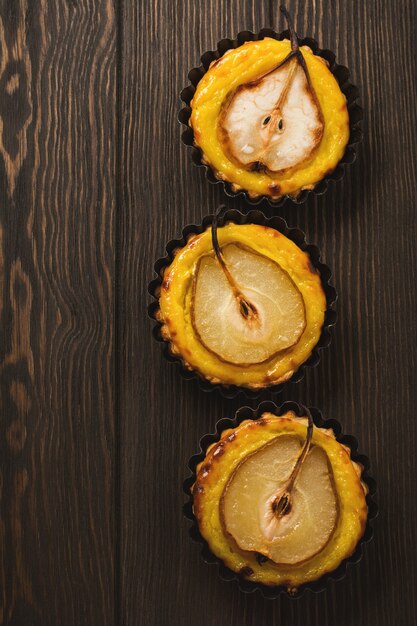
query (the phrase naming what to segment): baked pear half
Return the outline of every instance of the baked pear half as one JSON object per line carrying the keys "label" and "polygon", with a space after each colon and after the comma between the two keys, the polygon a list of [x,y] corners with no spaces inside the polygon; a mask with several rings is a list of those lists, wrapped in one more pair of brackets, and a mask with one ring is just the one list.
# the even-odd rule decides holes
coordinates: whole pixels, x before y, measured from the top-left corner
{"label": "baked pear half", "polygon": [[327,304],[319,272],[311,263],[309,255],[279,231],[264,225],[227,223],[219,228],[215,219],[212,226],[202,233],[190,236],[186,245],[177,251],[171,264],[165,269],[159,295],[159,309],[156,315],[161,324],[161,336],[169,343],[171,352],[182,360],[185,367],[198,373],[213,384],[233,385],[255,389],[276,385],[289,379],[300,366],[309,357],[320,338]]}
{"label": "baked pear half", "polygon": [[270,586],[282,586],[292,593],[301,585],[316,580],[334,570],[353,553],[365,530],[368,512],[366,501],[367,487],[361,478],[363,468],[351,459],[350,449],[337,441],[332,430],[316,427],[308,411],[306,417],[297,417],[291,410],[279,417],[271,413],[264,413],[260,419],[243,421],[238,427],[223,431],[219,441],[208,448],[205,458],[197,467],[196,480],[192,488],[194,514],[201,534],[207,542],[212,552],[229,568],[247,580]]}
{"label": "baked pear half", "polygon": [[228,51],[211,65],[198,84],[192,100],[189,124],[193,131],[195,145],[201,149],[203,162],[210,167],[217,178],[230,183],[234,192],[245,190],[251,199],[266,196],[275,201],[286,195],[297,197],[303,189],[312,189],[334,170],[343,156],[349,140],[349,117],[346,100],[325,59],[315,54],[306,46],[299,47],[297,38],[288,15],[291,38],[280,41],[270,38],[249,42]]}

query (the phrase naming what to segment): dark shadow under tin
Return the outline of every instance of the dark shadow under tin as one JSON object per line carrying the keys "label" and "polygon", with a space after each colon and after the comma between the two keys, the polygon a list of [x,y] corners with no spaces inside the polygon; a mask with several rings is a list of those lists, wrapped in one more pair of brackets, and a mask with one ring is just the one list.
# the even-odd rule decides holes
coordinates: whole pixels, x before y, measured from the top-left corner
{"label": "dark shadow under tin", "polygon": [[292,241],[302,250],[308,254],[312,264],[320,274],[322,286],[326,299],[326,309],[324,322],[320,338],[308,359],[303,363],[289,380],[280,384],[254,390],[234,385],[212,384],[197,372],[188,370],[184,365],[180,357],[172,355],[169,350],[169,344],[162,338],[161,331],[162,323],[155,318],[159,307],[159,301],[157,293],[161,286],[165,269],[172,263],[174,256],[174,251],[185,246],[190,235],[201,234],[212,224],[213,215],[206,216],[200,225],[193,224],[188,225],[183,229],[181,238],[169,241],[166,247],[167,256],[157,260],[154,267],[158,277],[149,283],[148,290],[154,301],[149,305],[148,310],[149,315],[156,323],[153,330],[153,335],[156,340],[165,344],[164,355],[168,361],[177,365],[184,379],[197,379],[200,388],[204,391],[218,390],[228,399],[236,397],[241,391],[249,399],[256,399],[265,391],[279,394],[288,383],[297,383],[303,379],[306,367],[317,367],[320,360],[320,353],[322,349],[328,347],[331,341],[331,331],[338,317],[333,307],[337,299],[336,289],[330,284],[331,272],[327,265],[320,262],[320,252],[316,246],[307,243],[303,231],[297,228],[289,228],[284,219],[280,217],[267,218],[263,213],[257,210],[252,210],[245,215],[238,210],[232,209],[225,212],[222,218],[222,223],[233,222],[237,224],[259,224],[275,229]]}
{"label": "dark shadow under tin", "polygon": [[324,575],[318,580],[301,585],[295,593],[290,593],[284,586],[269,587],[261,584],[248,581],[225,566],[222,561],[211,552],[207,543],[200,533],[197,522],[193,513],[193,501],[191,489],[196,480],[196,466],[204,460],[208,447],[220,440],[222,432],[226,429],[235,428],[245,420],[257,420],[267,411],[279,416],[289,411],[293,411],[298,417],[306,416],[306,410],[304,406],[293,401],[288,401],[279,406],[271,401],[264,401],[255,409],[248,407],[242,407],[235,414],[234,418],[223,418],[216,423],[215,432],[204,435],[199,442],[200,451],[189,459],[188,466],[192,474],[183,483],[184,493],[188,496],[188,500],[184,506],[184,515],[192,524],[189,533],[192,540],[201,545],[201,555],[204,562],[218,567],[218,572],[221,579],[227,581],[235,581],[242,592],[251,593],[258,591],[267,599],[276,599],[281,595],[286,595],[292,598],[299,598],[307,591],[318,593],[324,591],[329,581],[334,580],[339,581],[345,577],[349,565],[358,563],[362,559],[363,553],[363,546],[373,538],[373,529],[371,523],[378,515],[378,508],[374,498],[376,491],[376,482],[368,473],[370,465],[368,457],[358,452],[358,443],[355,437],[343,434],[340,423],[334,419],[325,420],[319,410],[313,407],[309,408],[315,425],[320,428],[332,429],[338,442],[350,448],[352,460],[362,465],[363,469],[361,480],[367,485],[368,491],[366,498],[368,509],[367,522],[364,533],[352,555],[345,559],[336,570]]}
{"label": "dark shadow under tin", "polygon": [[223,56],[226,51],[239,47],[245,42],[260,40],[269,37],[278,40],[289,39],[290,35],[288,29],[279,33],[271,29],[265,28],[256,33],[245,31],[240,32],[234,40],[224,39],[218,42],[216,51],[207,51],[201,57],[201,67],[191,69],[188,75],[191,84],[182,90],[180,96],[185,105],[179,113],[178,120],[186,128],[182,134],[182,143],[192,148],[192,162],[197,166],[205,169],[207,179],[211,184],[222,185],[226,194],[230,197],[244,197],[249,204],[256,205],[265,200],[273,207],[279,207],[288,201],[298,204],[304,203],[310,194],[323,195],[326,191],[330,181],[338,181],[344,176],[345,168],[354,162],[356,158],[356,146],[362,139],[361,122],[363,118],[363,109],[358,105],[359,92],[358,88],[349,82],[350,73],[347,67],[336,64],[334,53],[326,49],[320,49],[317,42],[311,38],[298,38],[299,45],[310,47],[314,54],[323,58],[328,62],[330,71],[335,77],[342,92],[346,97],[349,119],[350,137],[343,156],[336,168],[310,190],[304,190],[296,197],[287,195],[275,201],[271,197],[263,195],[252,199],[245,190],[234,191],[230,182],[218,180],[215,176],[210,166],[203,163],[202,158],[202,151],[195,145],[193,131],[189,124],[189,120],[191,113],[191,102],[198,84],[209,68],[211,63]]}

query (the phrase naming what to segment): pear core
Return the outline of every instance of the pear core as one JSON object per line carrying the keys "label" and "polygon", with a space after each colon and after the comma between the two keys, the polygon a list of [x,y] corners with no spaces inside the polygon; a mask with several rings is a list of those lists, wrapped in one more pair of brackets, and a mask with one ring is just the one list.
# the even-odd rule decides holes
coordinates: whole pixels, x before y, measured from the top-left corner
{"label": "pear core", "polygon": [[256,252],[236,243],[230,243],[221,250],[230,273],[244,296],[254,307],[257,314],[248,320],[243,316],[238,300],[217,259],[214,254],[205,256],[200,259],[194,275],[192,307],[191,312],[193,325],[203,344],[224,361],[238,365],[244,365],[264,362],[275,354],[296,344],[305,329],[306,322],[304,302],[301,293],[286,271],[282,269],[278,263]]}
{"label": "pear core", "polygon": [[338,512],[338,501],[334,488],[332,472],[326,454],[322,448],[315,446],[311,448],[300,471],[291,494],[291,504],[288,513],[278,517],[274,512],[273,503],[285,487],[303,443],[298,437],[287,435],[278,437],[247,457],[237,466],[225,488],[221,502],[222,519],[225,529],[237,543],[240,549],[260,553],[267,557],[277,564],[296,565],[308,560],[320,552],[328,543],[337,524]]}

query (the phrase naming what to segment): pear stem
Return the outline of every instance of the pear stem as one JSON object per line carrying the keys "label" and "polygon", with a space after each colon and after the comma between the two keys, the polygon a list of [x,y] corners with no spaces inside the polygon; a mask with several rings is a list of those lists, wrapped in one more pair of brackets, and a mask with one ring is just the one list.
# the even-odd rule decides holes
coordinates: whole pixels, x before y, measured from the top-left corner
{"label": "pear stem", "polygon": [[285,83],[274,108],[269,115],[269,120],[265,127],[268,126],[267,141],[264,143],[267,148],[276,130],[278,119],[282,118],[281,109],[287,97],[292,82],[296,67],[296,63],[293,63],[292,66],[287,75]]}
{"label": "pear stem", "polygon": [[311,83],[309,72],[303,55],[299,48],[298,38],[290,15],[286,7],[282,6],[281,5],[280,9],[284,16],[287,22],[289,33],[290,31],[290,38],[292,51],[295,55],[299,63],[303,70],[310,88],[313,92],[316,100],[318,104],[318,101],[314,89]]}
{"label": "pear stem", "polygon": [[258,320],[258,312],[254,304],[253,304],[245,297],[231,273],[227,265],[220,247],[217,234],[218,224],[219,217],[226,211],[226,206],[223,205],[213,217],[211,230],[212,238],[212,243],[215,255],[232,289],[233,294],[238,304],[240,313],[245,320],[250,321]]}
{"label": "pear stem", "polygon": [[[274,108],[267,117],[268,121],[263,127],[268,127],[267,137],[265,143],[265,149],[268,147],[276,130],[278,120],[281,116],[281,108],[286,99],[295,74],[296,64],[296,62],[288,73],[285,83],[277,102]],[[290,39],[292,51],[285,58],[275,69],[274,71],[288,62],[294,57],[301,66],[306,76],[308,83],[311,89],[311,83],[306,64],[303,56],[299,48],[298,40],[291,17],[287,9],[283,5],[279,8],[285,16],[290,34]]]}
{"label": "pear stem", "polygon": [[306,407],[308,422],[306,440],[282,493],[273,500],[272,507],[273,512],[278,519],[290,512],[291,506],[291,496],[292,490],[305,460],[310,449],[313,432],[314,423],[310,412]]}
{"label": "pear stem", "polygon": [[281,5],[280,9],[284,16],[287,22],[290,35],[291,46],[293,51],[298,51],[299,49],[298,39],[295,30],[291,17],[288,11],[285,6]]}

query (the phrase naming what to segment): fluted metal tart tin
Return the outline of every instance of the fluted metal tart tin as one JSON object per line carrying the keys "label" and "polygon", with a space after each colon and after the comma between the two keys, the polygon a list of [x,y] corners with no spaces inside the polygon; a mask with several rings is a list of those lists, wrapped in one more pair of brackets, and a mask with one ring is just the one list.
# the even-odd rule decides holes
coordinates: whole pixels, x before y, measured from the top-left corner
{"label": "fluted metal tart tin", "polygon": [[370,463],[368,457],[358,452],[358,443],[355,437],[343,434],[340,423],[334,419],[324,419],[320,411],[313,407],[309,407],[315,426],[321,428],[332,429],[338,442],[350,448],[352,461],[359,463],[364,468],[360,479],[367,485],[368,491],[366,501],[368,508],[368,516],[364,533],[352,555],[345,559],[337,569],[324,575],[320,579],[302,585],[294,592],[290,593],[285,586],[268,587],[261,584],[248,581],[224,565],[222,561],[211,552],[207,543],[200,533],[196,519],[193,513],[193,498],[191,489],[196,480],[197,474],[197,467],[204,459],[209,446],[219,441],[224,430],[237,427],[245,420],[257,420],[267,411],[279,416],[289,411],[293,411],[298,417],[305,416],[306,410],[304,406],[293,401],[288,401],[279,406],[270,401],[264,401],[255,409],[246,406],[239,409],[233,419],[223,418],[216,423],[215,432],[204,435],[199,442],[200,451],[189,459],[188,466],[191,473],[183,483],[183,490],[187,497],[187,501],[184,507],[184,517],[192,523],[189,532],[191,539],[201,545],[201,557],[205,563],[217,566],[220,578],[225,581],[234,581],[242,592],[247,593],[260,592],[266,599],[276,599],[283,594],[297,599],[307,591],[318,593],[324,591],[328,583],[333,580],[340,581],[345,577],[349,566],[358,563],[362,558],[364,545],[372,539],[373,535],[372,521],[378,516],[378,508],[375,500],[376,488],[376,482],[369,474]]}
{"label": "fluted metal tart tin", "polygon": [[332,328],[336,322],[337,315],[334,309],[337,298],[336,290],[329,282],[332,274],[328,266],[320,262],[320,253],[317,247],[306,242],[305,235],[299,228],[290,228],[283,218],[277,216],[268,218],[260,211],[252,210],[246,214],[234,209],[229,209],[223,214],[219,226],[228,222],[233,222],[237,224],[259,224],[275,229],[292,241],[302,250],[309,254],[311,262],[320,274],[322,286],[326,297],[326,307],[325,318],[320,338],[309,358],[299,368],[289,380],[283,383],[259,389],[252,389],[235,385],[213,384],[203,377],[196,371],[187,369],[183,364],[181,357],[171,354],[169,347],[169,343],[164,340],[161,333],[162,322],[158,321],[157,314],[159,307],[159,292],[162,284],[164,271],[172,262],[174,258],[174,251],[185,246],[189,236],[203,233],[212,222],[213,215],[209,215],[204,218],[201,224],[190,224],[185,227],[180,238],[169,241],[166,246],[167,255],[157,260],[154,266],[157,277],[149,283],[148,290],[154,301],[149,305],[148,310],[149,315],[156,323],[153,330],[153,335],[156,340],[164,344],[164,356],[171,363],[175,364],[184,378],[197,380],[200,388],[204,391],[219,390],[225,398],[234,398],[241,392],[249,399],[257,398],[265,391],[279,394],[288,383],[296,383],[303,379],[306,368],[318,366],[322,349],[328,347],[331,341]]}
{"label": "fluted metal tart tin", "polygon": [[205,169],[207,179],[209,183],[223,186],[224,192],[231,197],[244,197],[249,204],[256,205],[265,200],[273,207],[279,207],[289,200],[297,204],[303,204],[310,194],[321,195],[325,193],[330,182],[340,180],[344,175],[346,167],[353,163],[356,159],[356,146],[362,139],[361,122],[363,118],[363,110],[358,103],[359,89],[350,82],[350,74],[348,68],[336,63],[335,55],[332,51],[319,48],[317,41],[311,38],[297,38],[300,46],[308,46],[314,54],[323,58],[328,62],[330,71],[335,77],[342,92],[346,97],[349,119],[350,137],[343,156],[341,160],[333,171],[315,185],[313,189],[303,190],[296,197],[287,195],[274,201],[270,196],[262,195],[252,199],[245,190],[233,191],[232,186],[229,182],[217,179],[211,167],[203,162],[201,149],[195,144],[193,131],[189,124],[189,119],[191,115],[191,103],[198,84],[209,68],[211,63],[224,55],[226,51],[239,47],[248,41],[260,40],[267,37],[279,40],[291,38],[288,29],[278,33],[272,29],[265,28],[256,33],[245,31],[240,32],[235,39],[223,39],[217,43],[217,50],[205,52],[201,57],[201,66],[189,70],[188,77],[191,84],[182,90],[180,96],[185,105],[179,112],[178,120],[186,128],[182,134],[182,142],[192,149],[192,162],[197,166]]}

